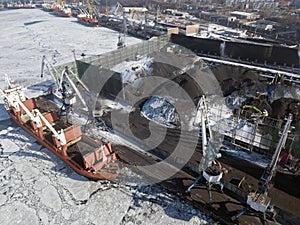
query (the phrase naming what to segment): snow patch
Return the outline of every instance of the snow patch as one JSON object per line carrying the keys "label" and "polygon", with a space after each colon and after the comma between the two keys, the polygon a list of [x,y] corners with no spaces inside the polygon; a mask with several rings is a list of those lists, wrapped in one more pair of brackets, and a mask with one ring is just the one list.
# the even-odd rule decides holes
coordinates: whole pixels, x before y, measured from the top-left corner
{"label": "snow patch", "polygon": [[37,216],[35,210],[30,208],[23,203],[19,202],[14,202],[10,205],[6,205],[1,207],[0,210],[0,225],[22,224],[39,225],[38,217]]}
{"label": "snow patch", "polygon": [[122,78],[122,82],[125,84],[130,84],[134,83],[137,79],[144,76],[151,76],[153,71],[151,67],[154,59],[147,56],[142,56],[141,58],[135,61],[125,61],[113,67],[112,70],[121,74]]}
{"label": "snow patch", "polygon": [[0,156],[9,156],[19,151],[19,146],[15,144],[15,143],[8,139],[5,139],[1,137],[0,136],[1,140],[1,145],[0,145],[2,149],[1,153],[0,151]]}
{"label": "snow patch", "polygon": [[150,120],[162,125],[166,127],[175,128],[179,123],[179,116],[174,107],[171,103],[164,98],[157,96],[153,96],[147,101],[145,103],[142,108],[141,112],[142,116],[143,116]]}
{"label": "snow patch", "polygon": [[41,192],[41,196],[40,194],[41,199],[41,203],[47,207],[54,210],[55,212],[60,211],[60,210],[62,206],[61,200],[56,189],[51,185],[47,185]]}
{"label": "snow patch", "polygon": [[236,96],[228,96],[226,99],[226,103],[227,103],[226,105],[231,109],[240,109],[242,105],[242,104],[246,99],[246,97]]}
{"label": "snow patch", "polygon": [[266,167],[268,165],[269,161],[269,160],[264,157],[263,155],[253,152],[247,152],[240,150],[238,150],[230,149],[226,147],[224,151],[225,152],[230,155],[234,156],[238,158],[240,158],[255,164],[262,167]]}
{"label": "snow patch", "polygon": [[105,112],[108,112],[113,110],[117,110],[121,111],[125,113],[129,113],[135,109],[132,106],[125,104],[122,102],[113,101],[108,99],[99,98],[97,101],[100,107],[95,110],[95,113],[101,117]]}

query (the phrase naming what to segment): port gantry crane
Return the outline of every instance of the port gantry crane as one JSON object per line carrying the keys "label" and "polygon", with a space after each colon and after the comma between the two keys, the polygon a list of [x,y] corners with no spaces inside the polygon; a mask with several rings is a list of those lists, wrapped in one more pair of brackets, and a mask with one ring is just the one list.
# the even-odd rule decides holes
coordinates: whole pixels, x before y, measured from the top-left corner
{"label": "port gantry crane", "polygon": [[[191,184],[186,192],[190,193],[192,188],[205,184],[207,188],[209,197],[209,202],[210,204],[212,199],[211,194],[211,188],[213,184],[219,185],[222,192],[223,188],[223,185],[220,180],[222,179],[223,174],[222,170],[221,165],[216,159],[221,157],[219,150],[214,147],[214,139],[212,130],[211,130],[206,100],[204,94],[198,103],[197,110],[196,119],[201,118],[201,124],[200,124],[202,132],[202,156],[199,167],[200,173],[199,177],[194,181],[192,185]],[[209,139],[207,136],[207,125],[209,132]]]}
{"label": "port gantry crane", "polygon": [[[56,74],[60,74],[52,65],[47,59],[44,55],[42,60],[41,75],[42,78],[44,74],[45,66],[46,66],[52,78],[55,82],[56,88],[59,92],[58,93],[52,90],[53,95],[62,102],[61,110],[60,110],[59,114],[68,113],[69,110],[76,101],[75,95],[69,94],[67,90],[66,84],[64,80],[66,78],[68,82],[74,90],[84,107],[83,110],[88,111],[89,117],[86,123],[86,127],[95,120],[97,121],[99,127],[101,126],[102,128],[107,130],[108,128],[105,123],[100,117],[92,108],[91,105],[88,105],[85,100],[82,96],[77,86],[73,81],[75,79],[77,83],[81,85],[87,95],[89,99],[91,94],[89,89],[74,72],[67,67],[63,70],[60,77],[58,78],[54,75],[53,70]],[[73,51],[73,52],[75,56],[75,51]],[[69,76],[72,75],[72,77]]]}
{"label": "port gantry crane", "polygon": [[263,213],[263,218],[265,222],[266,219],[266,213],[274,213],[274,209],[270,206],[271,198],[267,196],[272,183],[272,180],[276,173],[276,169],[279,158],[281,151],[285,146],[287,140],[291,125],[292,119],[292,114],[289,114],[287,121],[284,127],[280,138],[275,151],[270,162],[265,169],[258,183],[258,189],[254,192],[250,192],[247,197],[247,206],[236,215],[233,219],[236,220],[250,209],[250,208],[258,212]]}
{"label": "port gantry crane", "polygon": [[56,97],[62,100],[63,102],[62,110],[66,110],[67,107],[75,103],[75,96],[68,96],[68,95],[65,84],[65,77],[77,95],[84,107],[83,110],[88,110],[88,107],[86,102],[82,96],[76,85],[73,81],[70,76],[71,75],[73,79],[75,79],[77,83],[81,85],[88,93],[90,91],[89,90],[87,86],[82,82],[74,72],[67,67],[63,70],[60,77],[58,78],[54,75],[52,71],[53,71],[57,74],[59,74],[58,72],[51,64],[47,59],[46,56],[43,56],[42,60],[41,73],[41,77],[45,76],[44,75],[44,71],[45,67],[46,66],[52,78],[55,82],[57,89],[61,91],[61,96],[56,95]]}
{"label": "port gantry crane", "polygon": [[126,46],[125,42],[127,31],[127,23],[126,19],[127,20],[125,11],[123,11],[123,28],[122,32],[123,30],[122,34],[121,32],[119,33],[117,47],[118,49],[123,48]]}
{"label": "port gantry crane", "polygon": [[113,15],[117,16],[121,16],[122,14],[123,23],[123,27],[122,27],[120,32],[119,33],[117,47],[119,49],[125,47],[125,40],[127,31],[127,27],[126,16],[122,5],[118,2],[117,2],[115,6],[115,11],[114,9]]}

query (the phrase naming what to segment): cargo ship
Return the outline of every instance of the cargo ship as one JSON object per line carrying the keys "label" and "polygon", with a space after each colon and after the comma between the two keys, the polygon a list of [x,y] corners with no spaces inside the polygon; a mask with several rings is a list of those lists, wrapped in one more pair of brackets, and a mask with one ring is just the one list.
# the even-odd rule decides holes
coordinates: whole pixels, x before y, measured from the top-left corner
{"label": "cargo ship", "polygon": [[79,12],[80,12],[77,16],[78,22],[84,25],[94,27],[98,27],[99,25],[98,12],[94,5],[93,7],[88,0],[87,2],[87,5],[84,7],[79,8]]}
{"label": "cargo ship", "polygon": [[55,4],[53,8],[53,13],[58,16],[63,17],[70,17],[72,16],[72,12],[71,8],[67,7],[63,6],[65,5]]}
{"label": "cargo ship", "polygon": [[48,3],[45,3],[41,5],[41,9],[46,12],[52,12],[53,10],[53,9],[52,5]]}
{"label": "cargo ship", "polygon": [[95,16],[91,15],[84,14],[81,14],[77,15],[77,18],[78,22],[86,26],[97,27],[99,26],[99,22],[97,18]]}
{"label": "cargo ship", "polygon": [[26,98],[24,92],[24,88],[16,85],[8,80],[9,88],[5,90],[0,90],[0,95],[4,97],[4,105],[6,110],[11,117],[17,124],[34,137],[37,141],[50,150],[79,174],[94,180],[105,179],[110,180],[114,179],[118,176],[119,172],[116,153],[112,148],[111,143],[104,143],[93,139],[84,133],[82,131],[80,125],[75,125],[71,123],[63,116],[59,113],[59,109],[57,105],[49,99],[46,95],[35,98]]}

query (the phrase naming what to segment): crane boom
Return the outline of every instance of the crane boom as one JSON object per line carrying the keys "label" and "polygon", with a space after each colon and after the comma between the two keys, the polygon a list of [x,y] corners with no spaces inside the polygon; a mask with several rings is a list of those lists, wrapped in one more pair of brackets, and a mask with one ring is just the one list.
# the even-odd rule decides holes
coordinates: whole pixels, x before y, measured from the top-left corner
{"label": "crane boom", "polygon": [[292,114],[289,114],[289,116],[285,125],[283,129],[282,134],[278,143],[274,154],[273,154],[271,162],[269,163],[259,181],[260,185],[259,191],[264,194],[267,193],[269,185],[276,172],[276,170],[277,162],[278,162],[281,151],[284,147],[286,143],[288,135],[292,120]]}
{"label": "crane boom", "polygon": [[[203,95],[198,104],[197,109],[196,117],[200,117],[202,122],[200,122],[202,133],[201,131],[202,137],[202,157],[200,161],[199,167],[200,175],[188,189],[187,192],[190,192],[192,188],[198,186],[200,181],[204,179],[207,184],[209,195],[209,201],[211,204],[211,194],[210,190],[211,184],[216,184],[220,186],[221,190],[223,189],[223,184],[219,181],[222,179],[223,173],[221,169],[221,165],[216,162],[216,158],[220,157],[219,151],[213,146],[213,134],[210,125],[206,100],[205,96]],[[209,139],[207,136],[206,125],[208,125],[209,133]],[[210,172],[214,169],[214,173]]]}
{"label": "crane boom", "polygon": [[[62,86],[63,78],[66,77],[68,81],[76,93],[82,103],[86,109],[87,107],[87,105],[85,101],[80,92],[72,80],[69,76],[69,72],[68,68],[65,68],[62,72],[61,78],[60,81],[59,88],[63,87]],[[86,86],[84,84],[84,88],[85,86],[87,90],[88,90]],[[75,75],[74,77],[77,79],[77,78]]]}
{"label": "crane boom", "polygon": [[289,114],[287,121],[284,127],[280,138],[276,148],[275,152],[272,157],[272,159],[268,165],[265,169],[259,181],[259,186],[257,190],[253,192],[250,192],[247,197],[247,207],[246,207],[238,213],[235,217],[235,219],[237,219],[247,211],[249,210],[248,205],[249,206],[253,209],[258,212],[262,212],[265,220],[266,214],[268,212],[272,212],[274,209],[270,206],[271,200],[272,199],[268,196],[268,192],[272,178],[275,176],[277,163],[279,159],[279,156],[281,151],[284,147],[286,143],[288,136],[288,135],[292,120],[292,114]]}
{"label": "crane boom", "polygon": [[46,66],[52,78],[55,82],[55,83],[57,86],[58,87],[59,85],[57,81],[57,79],[53,73],[52,71],[55,71],[56,74],[58,74],[58,72],[50,63],[47,59],[45,55],[44,54],[42,60],[41,73],[41,77],[43,77],[44,73],[45,66]]}
{"label": "crane boom", "polygon": [[71,69],[66,68],[62,71],[61,76],[59,79],[54,75],[52,71],[54,71],[57,75],[58,73],[58,72],[50,63],[47,59],[45,55],[44,55],[42,59],[41,76],[42,78],[45,67],[46,66],[49,72],[56,84],[58,89],[61,90],[62,88],[62,83],[65,76],[66,78],[76,93],[85,108],[87,108],[87,105],[85,101],[80,92],[72,80],[69,75],[69,73],[75,78],[77,82],[81,84],[85,90],[89,92],[89,90],[87,86],[79,79],[77,75],[70,70]]}
{"label": "crane boom", "polygon": [[63,129],[59,132],[54,129],[54,128],[40,112],[38,109],[33,109],[31,112],[24,104],[21,99],[22,94],[18,93],[24,89],[20,88],[15,88],[15,87],[5,91],[4,91],[0,89],[0,94],[5,97],[5,99],[11,107],[15,108],[18,111],[20,111],[20,107],[22,108],[29,117],[37,126],[39,128],[43,126],[42,121],[44,122],[44,123],[58,140],[59,140],[62,145],[66,145],[66,140]]}

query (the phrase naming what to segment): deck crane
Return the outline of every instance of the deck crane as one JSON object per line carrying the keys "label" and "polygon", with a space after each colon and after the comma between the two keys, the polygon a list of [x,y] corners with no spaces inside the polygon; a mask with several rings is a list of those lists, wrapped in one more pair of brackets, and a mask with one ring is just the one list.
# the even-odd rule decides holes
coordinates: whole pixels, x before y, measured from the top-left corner
{"label": "deck crane", "polygon": [[[203,95],[198,104],[197,109],[196,119],[201,118],[201,124],[200,124],[202,132],[202,146],[203,154],[200,163],[199,167],[200,173],[199,177],[195,180],[193,184],[189,186],[187,192],[190,193],[191,189],[195,187],[200,186],[205,183],[208,191],[209,197],[209,202],[211,202],[211,193],[210,189],[213,184],[219,185],[222,191],[223,189],[223,185],[220,181],[223,175],[222,169],[220,163],[216,161],[216,158],[220,158],[222,156],[219,152],[214,146],[214,140],[213,133],[211,129],[208,114],[208,110],[205,97]],[[209,138],[207,136],[207,132],[206,129],[208,124]]]}
{"label": "deck crane", "polygon": [[45,124],[62,145],[63,145],[67,144],[66,139],[64,132],[64,130],[62,129],[58,131],[52,126],[41,112],[37,109],[29,110],[25,104],[23,103],[26,99],[25,95],[24,94],[24,88],[19,86],[15,86],[15,85],[11,83],[9,79],[6,79],[8,83],[9,87],[9,89],[8,90],[4,90],[0,89],[0,96],[4,96],[5,106],[9,108],[10,107],[6,105],[8,105],[12,106],[17,112],[21,112],[21,108],[36,125],[39,129],[40,128]]}
{"label": "deck crane", "polygon": [[73,104],[75,100],[74,97],[76,96],[71,96],[67,97],[66,89],[64,81],[66,78],[68,82],[77,95],[81,102],[85,108],[84,109],[88,110],[88,108],[86,102],[82,96],[76,85],[73,81],[70,76],[71,75],[73,79],[75,79],[77,83],[81,85],[88,93],[90,91],[89,90],[87,86],[82,82],[74,72],[67,67],[63,70],[60,77],[58,78],[54,75],[52,71],[53,71],[57,74],[59,74],[57,70],[53,67],[44,55],[42,61],[41,73],[41,77],[43,77],[45,66],[46,66],[50,74],[54,80],[57,86],[57,89],[61,91],[62,92],[62,96],[61,97],[64,103],[64,104],[69,105]]}
{"label": "deck crane", "polygon": [[270,162],[265,169],[258,183],[258,189],[254,192],[250,192],[247,197],[247,206],[237,214],[234,218],[236,220],[250,209],[249,208],[256,210],[255,211],[263,213],[264,221],[266,218],[266,213],[271,212],[272,214],[273,210],[270,204],[271,199],[272,198],[268,197],[268,192],[271,186],[272,180],[276,173],[276,169],[279,158],[281,151],[285,146],[287,140],[291,125],[292,119],[292,114],[289,114],[287,121],[284,127],[280,138],[275,151]]}
{"label": "deck crane", "polygon": [[99,17],[98,16],[98,12],[95,7],[94,5],[95,1],[91,0],[86,0],[87,9],[88,11],[87,10],[88,14],[88,17],[92,19],[93,18]]}
{"label": "deck crane", "polygon": [[123,14],[123,6],[118,2],[117,1],[115,8],[114,13],[112,14],[117,15],[120,10]]}
{"label": "deck crane", "polygon": [[127,27],[126,14],[124,10],[122,5],[118,2],[117,2],[115,6],[115,9],[113,13],[115,16],[121,13],[123,18],[123,30],[119,32],[117,47],[119,49],[125,47],[125,40],[127,31]]}

